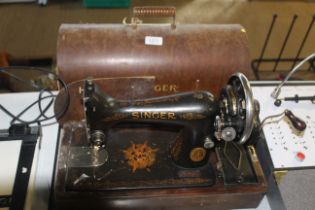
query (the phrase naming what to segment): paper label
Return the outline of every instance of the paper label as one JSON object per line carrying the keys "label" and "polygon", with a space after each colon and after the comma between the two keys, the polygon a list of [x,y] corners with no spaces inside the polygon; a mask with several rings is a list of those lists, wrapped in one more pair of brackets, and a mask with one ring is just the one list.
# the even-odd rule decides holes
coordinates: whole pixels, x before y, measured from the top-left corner
{"label": "paper label", "polygon": [[162,46],[163,44],[163,38],[161,37],[150,36],[146,36],[145,39],[145,45],[149,45]]}

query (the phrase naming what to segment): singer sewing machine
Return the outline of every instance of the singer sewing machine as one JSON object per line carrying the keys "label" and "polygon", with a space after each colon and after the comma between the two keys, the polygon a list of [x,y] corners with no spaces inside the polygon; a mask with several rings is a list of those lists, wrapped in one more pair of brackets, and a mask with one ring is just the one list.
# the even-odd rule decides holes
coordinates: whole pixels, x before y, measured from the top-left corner
{"label": "singer sewing machine", "polygon": [[[67,112],[59,121],[61,128],[55,175],[53,201],[55,209],[207,209],[253,208],[258,205],[267,189],[265,177],[255,151],[254,144],[260,134],[258,117],[259,105],[254,100],[248,80],[245,75],[249,72],[249,55],[245,31],[240,25],[189,25],[172,23],[159,25],[141,24],[138,18],[144,15],[172,16],[175,21],[175,8],[135,8],[135,16],[130,23],[112,25],[108,24],[62,25],[59,31],[57,54],[58,73],[68,84],[71,97],[70,104]],[[55,109],[60,109],[62,96],[56,102]],[[236,73],[239,69],[243,73]]]}
{"label": "singer sewing machine", "polygon": [[[138,194],[145,197],[156,193],[165,196],[165,192],[176,192],[180,189],[186,189],[178,194],[182,197],[191,193],[195,196],[199,194],[204,201],[208,206],[210,202],[205,197],[221,196],[222,192],[235,190],[241,194],[240,190],[253,190],[264,191],[266,187],[264,178],[254,148],[247,141],[254,141],[253,130],[258,129],[257,117],[259,110],[258,104],[253,98],[250,86],[246,77],[240,73],[232,75],[226,86],[221,91],[220,98],[215,98],[209,91],[191,91],[160,97],[132,100],[120,100],[107,95],[91,78],[84,80],[84,88],[81,92],[81,99],[84,109],[84,120],[66,123],[64,125],[61,149],[59,155],[59,179],[65,191],[58,193],[59,198],[68,193],[67,200],[61,201],[69,204],[69,194],[75,195],[76,199],[86,199],[91,196],[91,200],[98,199],[99,194],[105,200],[115,197],[125,195],[128,200]],[[103,202],[91,202],[88,208],[105,207],[112,207],[118,204]],[[142,201],[144,206],[151,205],[146,201]]]}

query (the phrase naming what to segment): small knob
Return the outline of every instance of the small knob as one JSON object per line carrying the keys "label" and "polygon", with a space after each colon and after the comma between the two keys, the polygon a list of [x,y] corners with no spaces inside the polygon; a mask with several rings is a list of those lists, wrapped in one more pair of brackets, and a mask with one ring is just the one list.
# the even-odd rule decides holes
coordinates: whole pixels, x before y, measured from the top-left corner
{"label": "small knob", "polygon": [[214,147],[215,145],[215,144],[209,136],[207,136],[204,141],[204,148],[206,149],[210,149]]}
{"label": "small knob", "polygon": [[302,160],[303,162],[305,158],[305,154],[301,152],[297,152],[296,154],[296,158],[297,160],[302,162]]}
{"label": "small knob", "polygon": [[275,100],[274,105],[278,107],[281,106],[282,101],[280,99],[276,99],[278,100]]}
{"label": "small knob", "polygon": [[285,117],[286,115],[296,130],[297,129],[299,131],[304,131],[306,128],[306,123],[301,119],[296,116],[289,110],[285,110]]}
{"label": "small knob", "polygon": [[92,146],[97,147],[95,148],[100,148],[105,146],[105,137],[106,137],[103,131],[99,130],[96,130],[92,132],[90,139]]}

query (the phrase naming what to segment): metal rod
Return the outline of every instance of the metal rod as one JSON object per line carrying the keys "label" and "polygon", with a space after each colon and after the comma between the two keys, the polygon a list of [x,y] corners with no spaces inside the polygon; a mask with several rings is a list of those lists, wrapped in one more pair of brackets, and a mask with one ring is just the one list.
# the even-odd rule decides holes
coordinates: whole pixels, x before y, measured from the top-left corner
{"label": "metal rod", "polygon": [[[251,62],[251,63],[252,68],[256,68],[254,67],[256,66],[258,62],[265,63],[273,63],[278,59],[274,58],[264,58],[260,60],[258,59],[253,59]],[[294,58],[282,58],[278,61],[281,63],[282,62],[290,62],[290,63],[294,61]],[[267,73],[271,71],[270,69],[262,69],[261,68],[260,73]],[[288,72],[288,70],[286,69],[277,69],[277,72]],[[295,60],[299,62],[303,60],[302,58],[298,58],[299,59]],[[305,69],[301,69],[301,71],[306,71],[309,69],[307,68]]]}
{"label": "metal rod", "polygon": [[315,52],[313,53],[307,57],[302,61],[300,62],[291,70],[290,71],[283,80],[273,91],[271,95],[272,98],[277,99],[280,93],[281,89],[285,82],[287,82],[292,75],[297,71],[299,70],[301,66],[304,66],[302,65],[310,60],[315,58]]}
{"label": "metal rod", "polygon": [[286,46],[288,40],[292,31],[294,25],[298,16],[296,15],[294,15],[292,20],[291,23],[291,24],[285,38],[284,42],[278,56],[277,62],[276,60],[273,70],[273,72],[275,72],[277,68],[279,61],[280,60],[284,50]]}
{"label": "metal rod", "polygon": [[266,37],[261,53],[259,58],[258,61],[256,68],[254,71],[256,77],[259,81],[259,77],[258,73],[260,65],[260,62],[264,55],[267,45],[268,45],[271,34],[276,20],[278,15],[277,14],[273,14],[273,18],[271,23],[267,34]]}
{"label": "metal rod", "polygon": [[[296,59],[294,58],[283,58],[279,59],[279,62],[292,62]],[[265,58],[260,60],[262,62],[274,62],[278,59],[276,58]],[[259,62],[259,59],[254,59],[253,62],[257,62],[255,63]],[[297,61],[301,61],[305,58],[298,58]]]}
{"label": "metal rod", "polygon": [[256,62],[255,61],[251,61],[251,69],[252,69],[255,76],[256,80],[260,80],[260,75],[259,77],[258,70],[256,68]]}
{"label": "metal rod", "polygon": [[314,23],[315,19],[315,15],[313,15],[313,17],[306,32],[304,37],[302,41],[299,49],[294,61],[292,66],[291,69],[293,69],[296,63],[298,58],[299,58],[300,54],[301,53],[303,48],[304,48],[305,43],[308,37]]}
{"label": "metal rod", "polygon": [[[288,71],[287,69],[277,69],[277,73],[278,73],[280,74],[281,72],[283,77],[280,78],[283,78],[285,76]],[[270,76],[270,70],[266,69],[261,69],[260,74],[264,74],[269,73]],[[293,79],[295,80],[303,80],[302,78],[298,77],[296,78]],[[308,69],[301,69],[301,71],[308,71]]]}
{"label": "metal rod", "polygon": [[271,119],[274,118],[281,118],[277,120],[274,120],[277,122],[281,120],[284,115],[286,110],[284,110],[284,111],[278,114],[272,115],[270,115],[264,118],[261,122],[260,127],[259,125],[259,130],[263,128],[266,123],[266,121]]}

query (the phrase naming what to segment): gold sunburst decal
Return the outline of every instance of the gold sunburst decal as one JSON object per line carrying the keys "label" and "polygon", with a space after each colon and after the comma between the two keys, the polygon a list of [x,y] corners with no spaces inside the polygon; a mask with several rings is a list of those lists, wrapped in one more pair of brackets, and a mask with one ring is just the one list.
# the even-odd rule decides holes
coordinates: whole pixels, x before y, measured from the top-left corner
{"label": "gold sunburst decal", "polygon": [[156,159],[156,152],[158,151],[157,147],[156,149],[152,149],[151,147],[147,145],[147,141],[142,144],[136,144],[132,142],[130,147],[124,150],[123,151],[125,158],[128,162],[128,165],[131,166],[133,172],[134,172],[138,169],[145,169],[149,170],[149,166],[150,168],[154,163]]}

